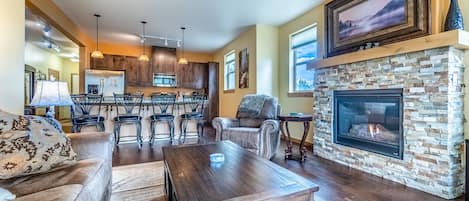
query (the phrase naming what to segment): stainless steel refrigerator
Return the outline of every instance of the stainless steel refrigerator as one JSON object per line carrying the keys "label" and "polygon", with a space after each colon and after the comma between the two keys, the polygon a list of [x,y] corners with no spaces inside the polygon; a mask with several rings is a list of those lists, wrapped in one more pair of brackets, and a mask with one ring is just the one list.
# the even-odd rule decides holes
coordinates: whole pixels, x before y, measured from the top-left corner
{"label": "stainless steel refrigerator", "polygon": [[117,71],[95,70],[87,70],[85,73],[85,91],[89,94],[102,94],[105,96],[113,96],[113,93],[119,93],[121,94],[125,92],[125,71]]}

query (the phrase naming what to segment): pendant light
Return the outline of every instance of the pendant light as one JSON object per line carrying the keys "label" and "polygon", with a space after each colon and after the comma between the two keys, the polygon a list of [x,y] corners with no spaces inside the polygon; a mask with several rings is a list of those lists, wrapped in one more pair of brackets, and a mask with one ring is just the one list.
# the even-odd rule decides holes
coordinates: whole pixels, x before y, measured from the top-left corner
{"label": "pendant light", "polygon": [[142,43],[142,54],[138,59],[141,61],[147,62],[149,61],[149,57],[146,55],[145,50],[145,39],[146,41],[145,34],[145,25],[147,22],[145,21],[141,21],[142,25],[142,41],[141,39]]}
{"label": "pendant light", "polygon": [[104,56],[100,50],[99,49],[99,37],[98,33],[99,27],[99,18],[102,16],[98,14],[94,14],[94,15],[96,18],[96,50],[92,52],[91,57],[93,58],[100,59],[104,58]]}
{"label": "pendant light", "polygon": [[182,57],[179,59],[178,64],[184,64],[182,65],[188,64],[188,62],[186,58],[184,56],[184,48],[185,44],[184,39],[185,41],[184,37],[184,33],[186,28],[185,27],[181,27],[182,33]]}

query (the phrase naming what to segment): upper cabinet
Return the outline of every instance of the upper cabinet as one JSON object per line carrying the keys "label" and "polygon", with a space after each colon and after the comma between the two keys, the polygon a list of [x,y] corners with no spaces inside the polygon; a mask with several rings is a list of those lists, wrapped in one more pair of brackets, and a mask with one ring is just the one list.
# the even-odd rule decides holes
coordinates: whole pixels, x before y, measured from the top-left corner
{"label": "upper cabinet", "polygon": [[104,70],[118,70],[126,72],[126,81],[128,86],[147,87],[153,86],[153,74],[159,73],[170,74],[175,74],[177,81],[177,87],[191,89],[202,89],[208,87],[209,77],[209,68],[208,63],[201,63],[189,62],[189,64],[183,65],[177,64],[176,48],[156,47],[155,45],[152,49],[151,61],[147,62],[139,61],[137,57],[117,55],[104,55],[104,59],[97,59],[91,58],[91,69]]}
{"label": "upper cabinet", "polygon": [[152,49],[152,72],[155,73],[164,73],[173,74],[175,73],[175,69],[177,62],[176,50],[175,48],[171,48],[159,47],[154,46]]}
{"label": "upper cabinet", "polygon": [[137,57],[129,56],[113,55],[109,55],[105,54],[103,59],[97,59],[91,58],[91,69],[102,70],[106,70],[125,71],[126,75],[126,84],[130,86],[152,86],[152,76],[153,74],[151,68],[150,62],[139,61]]}
{"label": "upper cabinet", "polygon": [[91,58],[91,69],[108,70],[113,70],[114,64],[114,59],[112,55],[104,55],[106,56],[102,59],[99,59]]}
{"label": "upper cabinet", "polygon": [[195,89],[199,89],[206,88],[208,85],[208,64],[206,63],[198,63],[190,62],[189,64],[185,65],[177,65],[176,71],[176,75],[178,80],[178,87],[185,88]]}

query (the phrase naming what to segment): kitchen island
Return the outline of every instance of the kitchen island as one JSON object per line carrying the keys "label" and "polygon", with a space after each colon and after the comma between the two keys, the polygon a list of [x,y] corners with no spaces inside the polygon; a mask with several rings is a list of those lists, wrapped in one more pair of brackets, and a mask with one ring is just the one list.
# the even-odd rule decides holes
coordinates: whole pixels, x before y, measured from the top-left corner
{"label": "kitchen island", "polygon": [[[105,132],[113,133],[114,124],[113,120],[117,115],[116,105],[113,97],[106,96],[103,100],[100,115],[105,118]],[[142,135],[143,141],[149,141],[151,134],[151,130],[150,125],[151,121],[150,116],[153,115],[153,103],[149,97],[145,97],[142,103],[141,111],[142,121]],[[175,139],[178,139],[180,134],[180,122],[181,120],[180,115],[189,111],[189,107],[186,102],[178,99],[174,104],[173,113],[175,117],[174,122],[174,133]],[[136,130],[135,125],[124,125],[121,126],[121,143],[128,141],[136,142]],[[161,138],[168,139],[170,133],[168,125],[165,123],[158,123],[156,127],[156,135],[155,139]],[[197,136],[197,125],[195,121],[189,121],[187,128],[187,136]],[[83,127],[81,132],[96,131],[96,127]],[[92,107],[92,114],[97,114],[99,106]],[[134,114],[138,114],[138,109],[137,106],[134,110]],[[159,113],[159,108],[155,105],[155,111]],[[172,111],[170,107],[168,111]]]}

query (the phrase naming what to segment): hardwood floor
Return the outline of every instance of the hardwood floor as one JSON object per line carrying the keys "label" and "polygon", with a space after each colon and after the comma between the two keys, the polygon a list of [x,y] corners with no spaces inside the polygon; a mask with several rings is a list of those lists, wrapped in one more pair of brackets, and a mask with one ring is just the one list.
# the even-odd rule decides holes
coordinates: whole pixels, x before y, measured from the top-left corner
{"label": "hardwood floor", "polygon": [[[439,198],[430,194],[390,181],[382,179],[376,176],[353,169],[345,166],[313,155],[312,151],[308,151],[306,162],[302,163],[291,160],[284,160],[284,150],[287,146],[283,142],[277,155],[272,161],[310,180],[320,186],[320,190],[314,195],[318,201],[443,201],[444,199]],[[162,147],[171,144],[167,141],[157,141],[151,148],[146,142],[143,147],[139,152],[136,144],[124,144],[118,146],[113,154],[113,166],[117,166],[163,160]],[[214,133],[213,129],[204,129],[208,132],[200,139],[187,139],[185,143],[205,143],[214,141]],[[298,146],[294,144],[294,153],[298,152]],[[464,201],[463,197],[454,200],[457,201]],[[172,144],[179,144],[177,140]]]}

